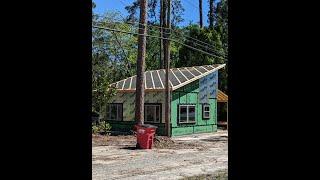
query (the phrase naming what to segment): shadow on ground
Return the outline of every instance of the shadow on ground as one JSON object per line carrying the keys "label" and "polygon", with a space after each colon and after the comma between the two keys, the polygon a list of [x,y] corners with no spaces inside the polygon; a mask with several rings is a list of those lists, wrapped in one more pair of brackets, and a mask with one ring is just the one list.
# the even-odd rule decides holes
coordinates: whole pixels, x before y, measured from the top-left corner
{"label": "shadow on ground", "polygon": [[121,147],[120,149],[133,150],[141,150],[139,148],[135,147]]}
{"label": "shadow on ground", "polygon": [[224,141],[228,141],[228,136],[221,136],[219,137],[212,137],[205,139],[201,139],[201,141],[213,142]]}

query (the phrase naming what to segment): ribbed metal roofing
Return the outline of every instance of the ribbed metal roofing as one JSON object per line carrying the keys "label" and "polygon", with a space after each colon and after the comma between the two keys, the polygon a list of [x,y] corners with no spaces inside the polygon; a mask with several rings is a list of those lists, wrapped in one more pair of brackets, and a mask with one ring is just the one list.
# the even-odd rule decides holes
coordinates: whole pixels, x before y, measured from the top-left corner
{"label": "ribbed metal roofing", "polygon": [[[209,65],[189,67],[175,68],[170,69],[169,74],[169,85],[171,90],[175,90],[183,86],[201,78],[207,75],[224,67],[226,64],[217,64],[213,65]],[[165,69],[158,70],[145,71],[145,91],[161,91],[165,90]],[[127,78],[112,84],[119,91],[135,91],[136,87],[136,75],[131,77]]]}

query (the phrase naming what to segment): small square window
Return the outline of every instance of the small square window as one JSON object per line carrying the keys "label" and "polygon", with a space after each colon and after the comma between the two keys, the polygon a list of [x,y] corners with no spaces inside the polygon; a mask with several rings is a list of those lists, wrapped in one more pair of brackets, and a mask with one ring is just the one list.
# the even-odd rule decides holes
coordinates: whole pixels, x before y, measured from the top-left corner
{"label": "small square window", "polygon": [[204,104],[203,107],[203,119],[210,119],[210,105],[208,104]]}

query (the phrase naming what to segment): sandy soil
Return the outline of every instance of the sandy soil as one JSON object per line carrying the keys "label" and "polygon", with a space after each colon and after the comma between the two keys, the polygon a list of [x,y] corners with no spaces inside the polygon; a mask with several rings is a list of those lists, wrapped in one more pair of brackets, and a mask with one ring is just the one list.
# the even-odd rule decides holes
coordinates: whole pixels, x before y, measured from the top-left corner
{"label": "sandy soil", "polygon": [[160,136],[155,138],[154,148],[150,150],[140,150],[135,148],[136,140],[135,136],[93,136],[92,141],[93,145],[92,154],[93,152],[92,171],[93,179],[97,180],[114,179],[126,179],[130,180],[151,179],[216,179],[216,175],[224,173],[223,178],[218,179],[227,179],[228,149],[227,140],[227,131],[221,130],[219,132],[176,137],[170,139]]}

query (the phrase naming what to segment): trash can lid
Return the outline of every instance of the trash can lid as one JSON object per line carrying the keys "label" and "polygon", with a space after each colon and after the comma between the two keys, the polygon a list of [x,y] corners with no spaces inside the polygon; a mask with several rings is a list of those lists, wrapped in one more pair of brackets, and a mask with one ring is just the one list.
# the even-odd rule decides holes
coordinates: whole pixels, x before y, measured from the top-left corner
{"label": "trash can lid", "polygon": [[149,124],[144,124],[142,125],[141,126],[141,127],[150,128],[157,128],[159,127]]}

